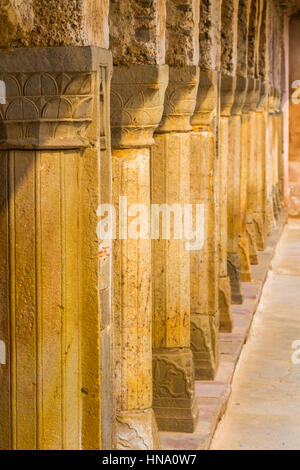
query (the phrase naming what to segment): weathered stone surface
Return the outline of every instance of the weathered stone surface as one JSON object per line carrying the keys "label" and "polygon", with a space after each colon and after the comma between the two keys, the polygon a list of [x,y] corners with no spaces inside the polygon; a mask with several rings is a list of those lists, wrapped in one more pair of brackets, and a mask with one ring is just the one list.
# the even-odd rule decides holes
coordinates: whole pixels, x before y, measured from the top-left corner
{"label": "weathered stone surface", "polygon": [[112,50],[115,65],[150,64],[165,64],[165,46],[166,24],[166,0],[130,0],[126,2],[118,0],[112,0],[110,3],[109,28],[110,40],[110,46]]}
{"label": "weathered stone surface", "polygon": [[171,66],[175,66],[198,65],[199,61],[199,26],[200,0],[166,0],[166,13],[167,17],[166,38],[166,63]]}
{"label": "weathered stone surface", "polygon": [[200,46],[200,65],[203,70],[207,70],[214,71],[219,70],[220,64],[221,24],[221,3],[217,0],[200,1],[200,26],[199,28],[200,32],[199,36]]}
{"label": "weathered stone surface", "polygon": [[22,38],[33,30],[34,15],[33,4],[32,0],[0,0],[0,26],[1,30],[0,37],[0,47],[9,47],[14,40]]}
{"label": "weathered stone surface", "polygon": [[117,436],[116,449],[119,450],[160,450],[160,441],[155,417],[152,409],[147,410],[122,412],[118,414],[116,426],[116,432]]}

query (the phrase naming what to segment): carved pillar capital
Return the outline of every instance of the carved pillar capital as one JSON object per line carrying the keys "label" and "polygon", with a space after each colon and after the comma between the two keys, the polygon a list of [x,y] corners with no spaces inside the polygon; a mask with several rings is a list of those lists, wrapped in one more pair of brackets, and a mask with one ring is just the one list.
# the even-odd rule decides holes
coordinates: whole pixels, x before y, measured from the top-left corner
{"label": "carved pillar capital", "polygon": [[193,116],[196,104],[196,99],[198,90],[200,70],[198,66],[186,66],[182,67],[170,67],[169,72],[169,84],[167,88],[163,115],[161,123],[157,131],[158,133],[179,132],[188,132],[192,130],[191,121],[191,117]]}
{"label": "carved pillar capital", "polygon": [[198,91],[196,101],[196,105],[195,109],[194,114],[191,121],[192,127],[195,129],[203,127],[205,128],[209,128],[212,120],[216,115],[218,94],[218,76],[216,71],[200,70],[200,75]]}
{"label": "carved pillar capital", "polygon": [[96,121],[99,104],[97,99],[99,94],[98,87],[98,76],[99,66],[107,66],[111,64],[111,54],[107,51],[94,47],[54,47],[52,48],[27,48],[1,52],[0,79],[5,82],[7,95],[6,104],[0,105],[0,148],[5,149],[14,149],[18,148],[29,149],[67,149],[84,148],[98,143],[99,137]]}
{"label": "carved pillar capital", "polygon": [[113,148],[123,148],[150,147],[154,142],[153,135],[161,120],[164,107],[164,99],[169,77],[169,70],[168,66],[162,65],[133,65],[129,67],[123,66],[114,67],[114,71],[112,81],[111,104],[111,114],[112,144]]}
{"label": "carved pillar capital", "polygon": [[221,98],[220,108],[221,116],[228,117],[231,115],[232,107],[234,102],[235,96],[236,80],[236,76],[232,76],[222,73],[221,80],[221,88],[220,92]]}
{"label": "carved pillar capital", "polygon": [[256,82],[255,78],[249,77],[248,78],[248,84],[246,96],[243,108],[242,109],[242,113],[244,114],[248,114],[253,108],[255,102],[256,104],[256,91],[257,93],[256,86]]}
{"label": "carved pillar capital", "polygon": [[234,94],[234,100],[232,108],[232,115],[241,115],[245,101],[248,87],[248,80],[246,77],[238,76],[236,78],[236,86]]}
{"label": "carved pillar capital", "polygon": [[255,79],[255,83],[250,106],[249,112],[255,112],[260,101],[261,87],[261,80],[259,79]]}
{"label": "carved pillar capital", "polygon": [[257,112],[263,112],[267,110],[268,102],[269,90],[269,86],[268,82],[264,82],[266,81],[262,82],[261,81],[260,94],[259,101],[257,107]]}

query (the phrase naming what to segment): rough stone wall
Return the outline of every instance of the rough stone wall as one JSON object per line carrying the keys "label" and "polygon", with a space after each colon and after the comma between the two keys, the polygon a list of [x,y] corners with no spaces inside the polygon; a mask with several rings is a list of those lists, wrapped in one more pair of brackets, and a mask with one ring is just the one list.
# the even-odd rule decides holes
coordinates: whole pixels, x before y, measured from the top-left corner
{"label": "rough stone wall", "polygon": [[198,65],[199,61],[199,40],[198,42],[199,28],[200,0],[167,0],[166,3],[167,24],[166,33],[166,63],[173,66],[194,65]]}
{"label": "rough stone wall", "polygon": [[109,0],[0,0],[0,47],[44,47],[86,45],[93,45],[108,48],[108,14]]}
{"label": "rough stone wall", "polygon": [[268,70],[268,47],[267,36],[268,32],[267,29],[268,25],[267,20],[268,22],[267,14],[268,10],[266,1],[264,1],[262,13],[261,28],[259,46],[259,75],[263,80],[267,80]]}
{"label": "rough stone wall", "polygon": [[234,75],[235,73],[237,61],[236,59],[237,37],[237,16],[238,0],[222,0],[221,31],[221,71],[228,75]]}
{"label": "rough stone wall", "polygon": [[274,7],[272,2],[268,2],[268,27],[269,33],[268,38],[269,68],[269,79],[270,87],[273,88],[274,86],[274,82],[273,78],[274,74]]}
{"label": "rough stone wall", "polygon": [[32,30],[34,21],[34,15],[32,5],[32,0],[0,0],[0,47],[7,47],[11,45],[12,41],[22,38]]}
{"label": "rough stone wall", "polygon": [[220,0],[201,0],[200,5],[200,24],[199,28],[200,58],[200,65],[203,70],[218,70],[220,62],[220,23],[221,19],[220,4]]}
{"label": "rough stone wall", "polygon": [[250,0],[240,0],[238,10],[238,25],[237,48],[237,67],[236,71],[237,75],[245,77],[247,76],[247,59],[248,51],[247,44],[248,30],[250,7]]}
{"label": "rough stone wall", "polygon": [[255,75],[255,70],[256,48],[257,31],[258,15],[258,0],[252,0],[251,4],[250,13],[249,25],[248,40],[248,76],[254,79]]}
{"label": "rough stone wall", "polygon": [[260,67],[259,54],[260,37],[261,31],[262,17],[264,4],[264,0],[260,0],[258,1],[257,14],[256,37],[255,42],[255,77],[259,79],[259,65]]}
{"label": "rough stone wall", "polygon": [[166,4],[165,0],[111,0],[110,5],[109,25],[110,33],[110,47],[112,50],[115,65],[145,64],[163,64],[165,56],[165,26]]}

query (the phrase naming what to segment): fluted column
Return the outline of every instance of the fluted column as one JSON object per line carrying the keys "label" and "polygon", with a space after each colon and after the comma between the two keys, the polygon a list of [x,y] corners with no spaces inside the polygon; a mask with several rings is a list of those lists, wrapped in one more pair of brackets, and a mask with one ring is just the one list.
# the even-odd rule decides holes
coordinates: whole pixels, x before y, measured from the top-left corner
{"label": "fluted column", "polygon": [[[114,245],[114,278],[115,354],[115,369],[117,404],[117,449],[155,449],[160,448],[156,422],[152,408],[152,316],[151,271],[150,204],[150,148],[153,143],[153,134],[162,117],[165,90],[168,83],[168,66],[133,65],[129,67],[119,66],[114,68],[112,87],[112,137],[113,199],[119,224]],[[134,222],[131,217],[139,217],[139,210],[143,211],[146,228],[133,238],[130,234],[130,223]],[[132,213],[133,204],[137,205]]]}
{"label": "fluted column", "polygon": [[[151,202],[163,211],[163,206],[167,207],[166,211],[174,211],[174,218],[169,218],[171,226],[170,237],[166,237],[162,232],[153,235],[152,250],[153,310],[153,405],[160,430],[193,432],[198,414],[194,388],[194,372],[192,352],[190,346],[190,252],[183,228],[183,220],[186,216],[184,208],[184,204],[190,204],[190,187],[191,127],[190,120],[195,108],[199,76],[199,68],[195,66],[175,67],[171,66],[162,122],[155,135],[155,143],[152,149],[151,160]],[[163,212],[163,217],[167,223],[168,216]]]}
{"label": "fluted column", "polygon": [[211,380],[215,377],[219,361],[218,337],[219,329],[218,282],[217,217],[217,175],[216,171],[217,167],[214,124],[214,119],[216,114],[218,94],[218,81],[217,72],[201,70],[195,113],[192,119],[193,132],[191,134],[191,148],[190,199],[192,204],[202,204],[204,208],[204,244],[201,250],[191,251],[190,259],[191,265],[191,343],[194,359],[196,379]]}
{"label": "fluted column", "polygon": [[[110,382],[103,383],[101,374],[102,354],[107,356],[106,367],[109,375],[110,337],[103,338],[111,316],[109,297],[102,303],[104,296],[110,289],[109,265],[110,253],[106,254],[99,263],[99,243],[96,236],[97,208],[101,201],[101,183],[100,164],[103,147],[110,155],[109,100],[109,86],[111,67],[111,54],[99,48],[80,47],[38,48],[0,52],[0,78],[6,83],[7,96],[6,103],[0,105],[0,198],[1,202],[0,247],[1,266],[0,271],[0,338],[6,342],[7,364],[1,367],[0,396],[0,449],[77,449],[102,449],[102,393],[110,387]],[[108,188],[106,198],[110,195],[110,167],[103,164]],[[110,423],[106,423],[107,442],[111,433]],[[108,401],[105,416],[110,413]]]}
{"label": "fluted column", "polygon": [[247,91],[247,78],[240,76],[236,76],[236,86],[234,94],[234,101],[230,118],[229,119],[229,143],[228,166],[228,202],[227,206],[228,210],[228,271],[231,283],[232,303],[241,304],[243,299],[241,288],[241,262],[239,250],[239,231],[240,209],[241,173],[241,115]]}
{"label": "fluted column", "polygon": [[231,111],[234,100],[234,94],[236,83],[236,78],[232,76],[228,76],[223,73],[221,80],[221,94],[220,98],[221,102],[220,116],[219,145],[219,165],[218,169],[219,183],[219,216],[218,220],[219,224],[219,299],[220,321],[221,328],[227,331],[231,331],[233,326],[233,319],[231,309],[231,288],[230,279],[228,273],[228,259],[227,255],[228,251],[228,213],[227,209],[228,199],[228,169],[229,147],[229,119],[231,115]]}

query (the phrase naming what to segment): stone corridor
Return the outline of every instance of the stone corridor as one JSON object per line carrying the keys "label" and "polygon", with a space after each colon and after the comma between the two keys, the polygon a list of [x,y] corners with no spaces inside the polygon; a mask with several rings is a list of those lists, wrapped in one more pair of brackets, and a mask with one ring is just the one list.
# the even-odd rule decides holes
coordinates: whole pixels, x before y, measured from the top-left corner
{"label": "stone corridor", "polygon": [[249,339],[243,351],[233,384],[232,393],[226,413],[217,431],[211,447],[212,450],[299,450],[300,444],[300,322],[299,314],[300,304],[300,223],[294,220],[290,220],[284,231],[275,256],[252,327]]}
{"label": "stone corridor", "polygon": [[[105,450],[207,449],[230,396],[233,374],[249,331],[275,249],[288,216],[298,216],[300,143],[297,129],[300,82],[300,64],[292,52],[300,50],[299,23],[300,1],[268,0],[0,0],[0,449]],[[285,270],[285,256],[274,260],[275,271]],[[294,309],[298,304],[293,290]]]}

